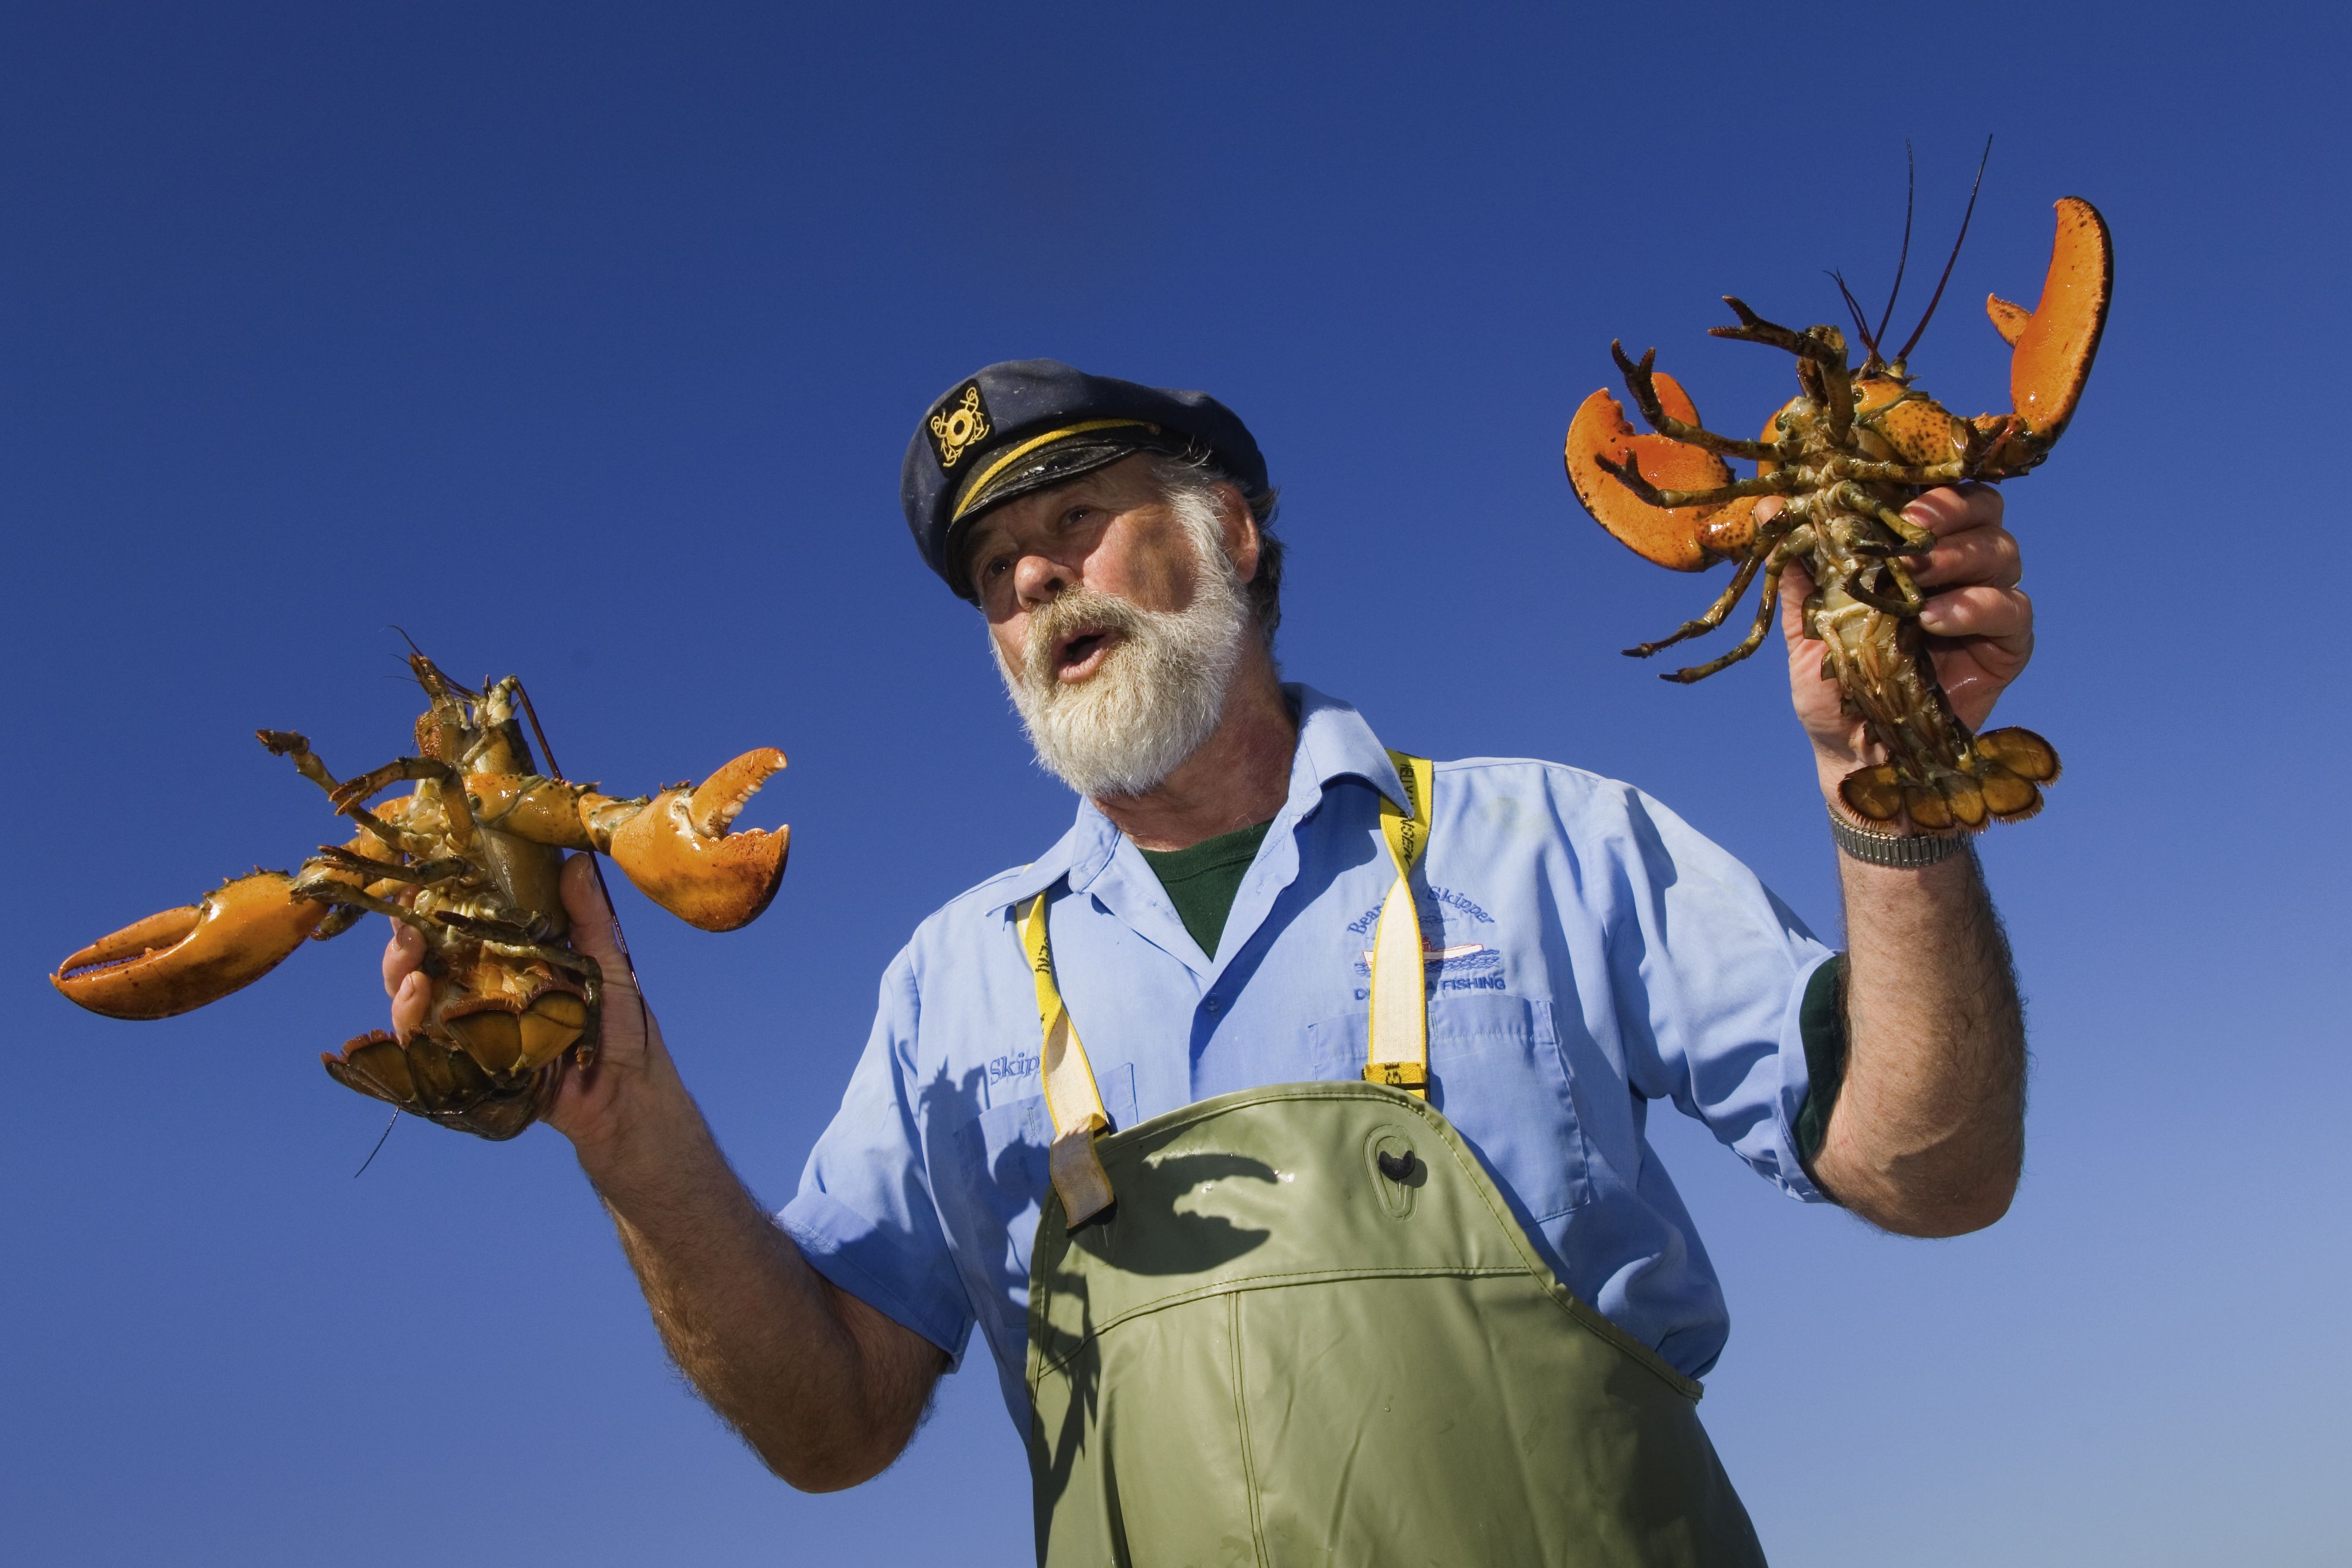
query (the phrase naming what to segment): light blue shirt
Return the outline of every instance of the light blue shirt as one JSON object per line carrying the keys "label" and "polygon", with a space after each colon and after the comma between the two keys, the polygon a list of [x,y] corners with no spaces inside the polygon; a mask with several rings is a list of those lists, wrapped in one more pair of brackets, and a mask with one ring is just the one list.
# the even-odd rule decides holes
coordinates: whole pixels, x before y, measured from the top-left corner
{"label": "light blue shirt", "polygon": [[[1287,798],[1242,883],[1215,954],[1200,951],[1139,850],[1090,804],[1044,857],[962,894],[924,921],[885,973],[871,1039],[781,1222],[824,1276],[959,1359],[976,1323],[995,1358],[1016,1423],[1026,1428],[1025,1325],[1032,1242],[1048,1183],[1036,994],[1015,924],[1016,905],[1048,889],[1055,973],[1114,1124],[1122,1128],[1208,1097],[1267,1083],[1359,1078],[1365,1058],[1371,927],[1396,873],[1378,825],[1379,796],[1403,797],[1381,743],[1351,706],[1293,685],[1300,725]],[[1478,1153],[1549,1265],[1578,1295],[1693,1377],[1711,1369],[1728,1334],[1722,1290],[1686,1210],[1643,1136],[1650,1101],[1669,1099],[1794,1198],[1822,1201],[1799,1163],[1793,1125],[1809,1086],[1799,1016],[1808,977],[1832,954],[1741,865],[1633,787],[1539,761],[1476,759],[1438,763],[1419,912],[1428,959],[1431,1098]]]}

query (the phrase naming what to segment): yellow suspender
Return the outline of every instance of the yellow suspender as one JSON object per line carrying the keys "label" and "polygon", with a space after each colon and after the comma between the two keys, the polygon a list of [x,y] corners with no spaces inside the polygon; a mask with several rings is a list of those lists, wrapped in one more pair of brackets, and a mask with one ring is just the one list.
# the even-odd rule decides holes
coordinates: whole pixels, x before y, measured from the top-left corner
{"label": "yellow suspender", "polygon": [[1048,1155],[1052,1183],[1064,1202],[1067,1225],[1076,1226],[1109,1206],[1114,1195],[1094,1147],[1094,1139],[1110,1128],[1088,1060],[1055,983],[1047,930],[1047,897],[1042,892],[1033,898],[1022,918],[1024,947],[1034,976],[1043,1037],[1041,1080],[1055,1134]]}
{"label": "yellow suspender", "polygon": [[1416,905],[1410,885],[1412,869],[1425,851],[1429,832],[1433,765],[1429,760],[1391,751],[1406,795],[1409,813],[1383,797],[1381,803],[1381,829],[1399,875],[1385,900],[1375,930],[1371,963],[1370,1041],[1363,1078],[1426,1099],[1427,1080],[1425,962]]}
{"label": "yellow suspender", "polygon": [[[1369,1047],[1363,1078],[1425,1099],[1427,1081],[1425,963],[1417,910],[1410,884],[1411,871],[1425,852],[1430,829],[1433,765],[1429,760],[1390,751],[1407,795],[1406,810],[1383,798],[1381,805],[1381,830],[1399,874],[1381,909],[1374,934]],[[1055,1135],[1049,1152],[1049,1173],[1072,1227],[1110,1207],[1114,1195],[1093,1142],[1110,1128],[1091,1066],[1055,982],[1047,929],[1047,896],[1042,892],[1033,898],[1020,915],[1024,947],[1034,978],[1043,1039],[1041,1081]]]}

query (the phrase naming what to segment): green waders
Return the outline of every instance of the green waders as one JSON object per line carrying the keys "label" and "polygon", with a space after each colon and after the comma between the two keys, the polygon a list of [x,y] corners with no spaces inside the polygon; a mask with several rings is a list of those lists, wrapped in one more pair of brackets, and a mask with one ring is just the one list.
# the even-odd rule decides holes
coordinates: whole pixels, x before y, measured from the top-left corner
{"label": "green waders", "polygon": [[[1090,1069],[1054,982],[1042,896],[1024,916],[1045,1034],[1045,1083],[1055,1126],[1054,1181],[1034,1247],[1026,1380],[1032,1401],[1031,1458],[1040,1562],[1049,1568],[1586,1564],[1761,1564],[1752,1528],[1696,1415],[1699,1388],[1566,1289],[1537,1254],[1483,1167],[1450,1123],[1413,1090],[1426,1082],[1419,931],[1409,891],[1381,916],[1412,921],[1410,978],[1414,1027],[1384,1037],[1381,955],[1390,951],[1377,931],[1368,1081],[1276,1085],[1205,1100],[1107,1136]],[[1395,753],[1413,812],[1388,831],[1403,889],[1426,836],[1429,764]]]}

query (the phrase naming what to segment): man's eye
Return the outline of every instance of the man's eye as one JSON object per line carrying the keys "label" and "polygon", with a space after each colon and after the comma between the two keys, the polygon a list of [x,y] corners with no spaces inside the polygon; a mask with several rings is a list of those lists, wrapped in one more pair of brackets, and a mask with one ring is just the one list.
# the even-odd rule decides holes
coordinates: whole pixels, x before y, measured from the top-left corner
{"label": "man's eye", "polygon": [[982,575],[987,578],[993,579],[1001,576],[1012,567],[1012,558],[1008,555],[997,555],[988,559],[982,569]]}

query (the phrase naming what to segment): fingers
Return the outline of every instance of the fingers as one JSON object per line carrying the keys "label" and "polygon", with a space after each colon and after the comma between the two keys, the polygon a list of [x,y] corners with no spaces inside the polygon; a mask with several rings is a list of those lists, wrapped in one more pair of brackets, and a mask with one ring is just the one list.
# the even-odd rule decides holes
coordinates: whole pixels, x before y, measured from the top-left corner
{"label": "fingers", "polygon": [[2021,589],[1974,584],[1934,596],[1927,601],[1918,618],[1921,629],[1941,637],[1983,637],[2014,647],[2030,647],[2032,632],[2032,606],[2029,596]]}
{"label": "fingers", "polygon": [[2015,588],[2021,579],[2021,557],[2014,536],[2000,527],[1978,528],[1940,539],[1932,550],[1922,555],[1906,556],[1904,563],[1922,588],[1979,584],[2003,590]]}
{"label": "fingers", "polygon": [[393,933],[384,952],[382,964],[384,985],[388,995],[396,997],[405,981],[417,973],[425,956],[425,945],[422,933],[396,921],[392,922]]}
{"label": "fingers", "polygon": [[588,852],[568,857],[561,879],[562,898],[572,926],[570,941],[574,948],[596,959],[611,977],[628,973],[616,920],[596,876],[595,857]]}
{"label": "fingers", "polygon": [[392,993],[391,1019],[394,1034],[404,1042],[424,1023],[431,997],[432,988],[430,980],[421,972],[412,971],[402,979]]}
{"label": "fingers", "polygon": [[1952,487],[1944,487],[1928,490],[1905,507],[1904,514],[1916,524],[1927,528],[1942,539],[1985,528],[2000,529],[2005,510],[2000,492],[1994,487],[1972,482]]}

